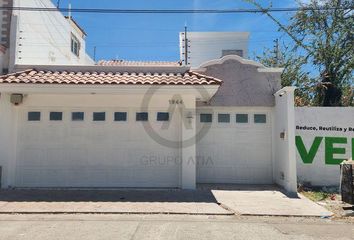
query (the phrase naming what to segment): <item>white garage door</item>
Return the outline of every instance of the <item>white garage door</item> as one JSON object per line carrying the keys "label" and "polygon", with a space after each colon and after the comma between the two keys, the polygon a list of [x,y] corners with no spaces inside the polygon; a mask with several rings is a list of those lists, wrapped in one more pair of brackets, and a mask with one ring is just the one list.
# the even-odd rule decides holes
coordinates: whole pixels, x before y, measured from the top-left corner
{"label": "white garage door", "polygon": [[[117,110],[117,112],[127,112],[127,121],[114,121],[115,109],[55,109],[56,112],[62,113],[62,119],[57,121],[50,121],[50,113],[53,109],[49,108],[45,110],[25,109],[20,113],[18,138],[18,144],[16,168],[16,187],[157,187],[178,187],[180,180],[180,162],[170,161],[178,154],[177,150],[161,146],[148,136],[145,132],[141,122],[136,122],[136,110]],[[93,121],[93,112],[105,113],[105,119],[101,121]],[[150,113],[149,119],[153,125],[155,120],[154,113]],[[176,135],[175,129],[170,128],[166,134]],[[76,122],[72,118],[72,112],[76,112]],[[28,112],[33,112],[32,119],[28,119]],[[40,121],[29,121],[37,118],[40,111]],[[54,113],[53,117],[60,117],[59,113]],[[102,113],[95,116],[101,118]],[[80,120],[83,114],[84,120]]]}
{"label": "white garage door", "polygon": [[[197,146],[198,163],[197,172],[197,183],[225,183],[248,184],[268,184],[272,183],[272,164],[271,151],[272,147],[271,142],[272,138],[271,125],[271,116],[270,112],[265,110],[254,111],[248,111],[244,109],[224,109],[220,111],[214,111],[211,113],[205,112],[212,115],[212,123],[200,123],[200,114],[198,119],[199,125],[206,124],[212,124],[206,136],[201,139]],[[210,115],[204,115],[204,120],[210,120]],[[203,114],[202,108],[199,113]],[[236,120],[236,114],[238,119]]]}

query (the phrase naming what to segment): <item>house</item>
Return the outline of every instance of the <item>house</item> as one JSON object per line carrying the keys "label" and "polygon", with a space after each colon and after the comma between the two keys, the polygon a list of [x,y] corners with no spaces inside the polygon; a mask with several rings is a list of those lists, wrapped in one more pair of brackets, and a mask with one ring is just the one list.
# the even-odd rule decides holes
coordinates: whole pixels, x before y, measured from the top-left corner
{"label": "house", "polygon": [[[296,192],[296,176],[293,87],[281,88],[280,81],[281,69],[267,68],[260,64],[242,57],[247,55],[247,46],[222,46],[211,54],[215,60],[191,58],[192,64],[178,62],[100,61],[95,65],[85,52],[85,33],[71,17],[66,18],[58,12],[36,14],[33,18],[26,12],[19,14],[13,11],[10,22],[5,23],[11,25],[8,45],[3,45],[3,72],[10,72],[0,77],[0,188],[19,187],[83,188],[110,187],[173,188],[194,189],[201,183],[278,184],[290,192]],[[15,6],[37,6],[37,1],[14,1]],[[53,7],[51,1],[41,1],[44,7]],[[61,25],[58,29],[48,28],[47,23],[54,26]],[[38,30],[41,34],[32,34]],[[66,42],[62,46],[59,41]]]}
{"label": "house", "polygon": [[81,66],[35,66],[31,69],[20,69],[16,72],[0,77],[0,155],[2,171],[2,187],[149,187],[194,189],[198,183],[209,183],[280,184],[290,191],[296,191],[296,169],[291,162],[294,156],[287,150],[292,143],[293,93],[293,88],[280,89],[280,70],[272,69],[234,55],[205,63],[198,69],[191,69],[185,66],[144,64]]}
{"label": "house", "polygon": [[248,51],[249,39],[250,33],[246,32],[180,32],[180,58],[184,64],[190,66],[194,68],[199,67],[203,63],[213,59],[217,59],[229,55],[237,55],[247,59],[248,57]]}
{"label": "house", "polygon": [[[13,10],[2,10],[0,17],[1,29],[2,27],[0,42],[0,73],[4,74],[15,71],[15,65],[94,65],[94,62],[86,52],[86,45],[85,41],[86,35],[85,31],[80,27],[72,17],[65,17],[58,11],[44,11],[38,12]],[[47,8],[55,8],[54,4],[49,0],[39,1],[1,0],[0,6],[5,7]]]}

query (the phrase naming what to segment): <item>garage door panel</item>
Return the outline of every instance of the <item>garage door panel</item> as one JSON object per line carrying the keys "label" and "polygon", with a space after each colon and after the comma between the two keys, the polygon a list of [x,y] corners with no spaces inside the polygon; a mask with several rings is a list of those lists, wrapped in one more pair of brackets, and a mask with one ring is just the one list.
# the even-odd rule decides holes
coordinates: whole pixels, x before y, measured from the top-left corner
{"label": "garage door panel", "polygon": [[45,158],[46,153],[45,152],[45,151],[41,149],[31,148],[27,148],[20,151],[19,150],[17,165],[27,167],[36,166],[40,166]]}
{"label": "garage door panel", "polygon": [[30,186],[37,186],[41,178],[39,169],[32,169],[21,167],[23,168],[18,168],[16,171],[17,180],[16,183],[17,186],[20,185],[25,187]]}
{"label": "garage door panel", "polygon": [[[23,187],[179,187],[180,165],[168,164],[153,164],[142,161],[145,156],[153,156],[161,155],[161,157],[170,156],[176,157],[180,153],[175,149],[169,149],[154,142],[145,132],[141,123],[135,122],[116,123],[108,120],[112,113],[108,114],[105,122],[92,122],[92,118],[87,109],[74,109],[86,113],[84,122],[74,122],[68,117],[64,117],[62,121],[52,123],[44,117],[38,122],[28,122],[26,117],[20,118],[18,136],[25,136],[19,137],[16,172],[16,187]],[[63,109],[64,116],[70,116],[71,109]],[[29,110],[23,109],[22,116],[26,116]]]}
{"label": "garage door panel", "polygon": [[[198,165],[197,172],[197,183],[231,183],[254,184],[265,184],[272,183],[272,158],[271,154],[272,148],[271,142],[272,138],[271,123],[271,113],[266,110],[260,110],[267,115],[267,123],[263,124],[253,123],[253,113],[249,112],[251,108],[246,110],[249,117],[249,123],[244,124],[236,123],[235,118],[235,113],[244,113],[245,109],[232,108],[228,109],[224,108],[221,113],[230,113],[232,122],[226,124],[213,121],[211,128],[207,135],[197,144],[197,151],[199,156],[212,156],[213,164],[207,165]],[[214,108],[214,112],[218,113],[218,108]],[[201,112],[204,110],[198,110]]]}

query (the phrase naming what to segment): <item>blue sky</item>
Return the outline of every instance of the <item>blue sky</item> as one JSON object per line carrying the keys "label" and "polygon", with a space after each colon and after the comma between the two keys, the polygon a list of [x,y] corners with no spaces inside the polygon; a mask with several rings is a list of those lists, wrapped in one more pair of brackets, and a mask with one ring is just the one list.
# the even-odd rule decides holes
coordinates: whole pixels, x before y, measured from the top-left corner
{"label": "blue sky", "polygon": [[[73,13],[73,16],[88,34],[87,41],[87,51],[92,57],[94,46],[97,47],[96,59],[114,59],[141,60],[151,60],[172,61],[179,60],[179,46],[178,40],[179,32],[183,30],[186,22],[189,30],[190,31],[247,31],[251,33],[250,44],[250,55],[261,53],[264,47],[273,47],[273,39],[285,35],[278,31],[278,27],[267,17],[260,14],[174,14],[162,14],[158,15],[146,14],[103,14],[81,13]],[[131,9],[218,9],[241,8],[253,8],[253,6],[240,0],[128,0],[102,0],[98,1],[88,0],[71,0],[72,8],[108,8]],[[285,7],[296,6],[295,0],[283,0],[279,1],[273,1],[273,7]],[[291,13],[286,13],[275,13],[276,17],[286,24]],[[61,7],[67,7],[70,0],[60,0]],[[269,6],[269,1],[260,0],[263,6]],[[58,1],[53,0],[54,4]]]}

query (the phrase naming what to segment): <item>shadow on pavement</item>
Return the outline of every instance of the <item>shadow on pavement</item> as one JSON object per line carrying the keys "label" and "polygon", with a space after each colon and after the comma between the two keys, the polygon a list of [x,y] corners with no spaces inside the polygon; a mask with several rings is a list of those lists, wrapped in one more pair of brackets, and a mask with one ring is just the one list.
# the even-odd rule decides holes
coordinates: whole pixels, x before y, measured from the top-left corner
{"label": "shadow on pavement", "polygon": [[120,190],[54,190],[29,189],[17,189],[13,190],[0,190],[0,201],[7,202],[192,202],[217,203],[217,202],[211,190],[171,190],[138,190],[134,189]]}

